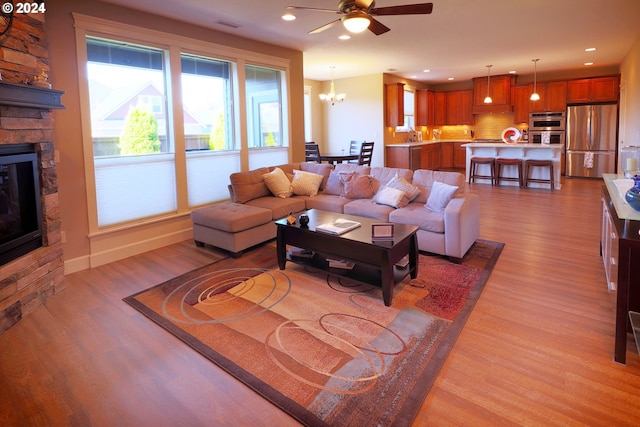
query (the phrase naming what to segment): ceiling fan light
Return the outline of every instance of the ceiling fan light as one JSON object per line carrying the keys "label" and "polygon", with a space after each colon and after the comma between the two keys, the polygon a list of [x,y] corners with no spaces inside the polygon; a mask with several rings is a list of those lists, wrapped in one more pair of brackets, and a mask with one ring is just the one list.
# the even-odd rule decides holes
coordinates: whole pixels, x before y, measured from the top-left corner
{"label": "ceiling fan light", "polygon": [[369,18],[362,14],[351,14],[353,15],[346,16],[342,18],[342,22],[344,26],[349,32],[354,33],[360,33],[364,31],[369,27],[370,23]]}
{"label": "ceiling fan light", "polygon": [[282,15],[281,18],[286,21],[292,21],[296,19],[296,16],[289,12]]}

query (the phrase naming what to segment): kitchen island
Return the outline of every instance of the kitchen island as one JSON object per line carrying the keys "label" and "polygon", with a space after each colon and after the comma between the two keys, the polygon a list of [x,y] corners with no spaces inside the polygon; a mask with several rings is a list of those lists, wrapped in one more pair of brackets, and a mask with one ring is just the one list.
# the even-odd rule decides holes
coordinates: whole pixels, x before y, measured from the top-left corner
{"label": "kitchen island", "polygon": [[[473,157],[485,157],[519,159],[523,161],[531,159],[542,160],[552,160],[554,169],[554,188],[558,190],[561,188],[561,158],[563,149],[563,145],[557,144],[539,144],[525,143],[509,144],[502,142],[473,142],[463,145],[466,149],[466,176],[469,177],[470,169],[470,159]],[[530,172],[530,177],[538,179],[548,179],[548,169],[538,168],[533,168]],[[517,170],[515,166],[504,166],[502,174],[506,177],[517,177]],[[478,165],[478,173],[485,175],[490,175],[489,170],[489,165]],[[549,188],[547,184],[532,182],[528,186],[535,187]],[[491,184],[490,179],[485,179],[477,178],[476,182]],[[504,184],[509,185],[519,185],[514,181],[505,181]]]}

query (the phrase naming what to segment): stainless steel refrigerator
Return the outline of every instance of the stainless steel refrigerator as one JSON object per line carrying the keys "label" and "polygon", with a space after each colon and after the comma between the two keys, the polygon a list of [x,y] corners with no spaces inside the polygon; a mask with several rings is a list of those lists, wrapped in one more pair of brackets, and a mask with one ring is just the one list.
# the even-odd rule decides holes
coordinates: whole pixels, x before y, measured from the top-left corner
{"label": "stainless steel refrigerator", "polygon": [[581,177],[601,177],[603,173],[615,173],[615,164],[617,153],[617,105],[613,104],[600,105],[569,106],[567,110],[566,151],[566,176]]}

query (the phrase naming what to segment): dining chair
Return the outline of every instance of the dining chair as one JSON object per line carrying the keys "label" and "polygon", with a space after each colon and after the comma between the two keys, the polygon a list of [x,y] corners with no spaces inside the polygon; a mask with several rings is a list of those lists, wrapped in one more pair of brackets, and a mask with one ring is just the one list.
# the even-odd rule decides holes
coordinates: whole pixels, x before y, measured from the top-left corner
{"label": "dining chair", "polygon": [[[350,143],[350,149],[349,154],[360,154],[360,151],[362,144],[366,141],[362,140],[351,140]],[[351,160],[346,163],[357,164],[358,164],[359,160]]]}
{"label": "dining chair", "polygon": [[365,165],[370,166],[371,164],[372,156],[373,152],[374,142],[362,142],[360,149],[360,156],[358,162],[359,165]]}
{"label": "dining chair", "polygon": [[306,142],[305,145],[305,161],[310,162],[315,162],[320,163],[320,155],[319,151],[318,144],[314,142]]}

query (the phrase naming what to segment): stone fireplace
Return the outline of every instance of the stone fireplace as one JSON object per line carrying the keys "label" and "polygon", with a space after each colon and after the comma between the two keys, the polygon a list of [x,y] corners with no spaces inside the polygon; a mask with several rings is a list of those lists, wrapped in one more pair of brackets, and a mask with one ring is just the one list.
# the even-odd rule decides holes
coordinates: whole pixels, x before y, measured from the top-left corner
{"label": "stone fireplace", "polygon": [[0,145],[31,144],[37,154],[40,186],[40,203],[42,214],[42,246],[18,258],[0,266],[0,334],[7,330],[27,314],[42,304],[50,297],[64,289],[64,270],[55,157],[53,142],[53,121],[50,110],[63,108],[60,99],[63,92],[26,85],[0,82]]}

